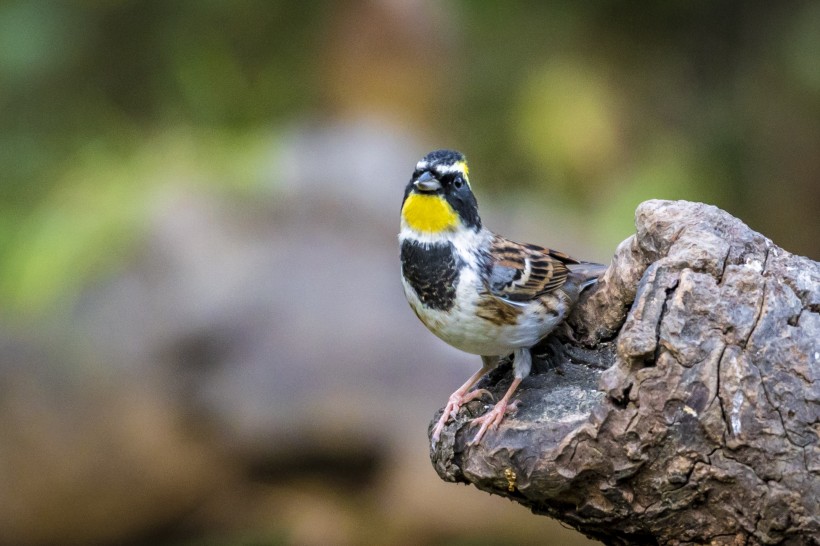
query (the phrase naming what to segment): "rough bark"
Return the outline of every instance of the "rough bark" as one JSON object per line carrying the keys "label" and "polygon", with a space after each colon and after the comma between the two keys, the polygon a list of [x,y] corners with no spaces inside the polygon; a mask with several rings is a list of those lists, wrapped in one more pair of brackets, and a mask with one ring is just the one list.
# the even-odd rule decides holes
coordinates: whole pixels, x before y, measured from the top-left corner
{"label": "rough bark", "polygon": [[[686,202],[648,201],[636,211],[637,233],[622,243],[602,281],[583,300],[569,322],[575,335],[562,340],[564,354],[551,366],[539,365],[519,389],[520,409],[474,447],[465,445],[473,432],[469,420],[487,409],[485,402],[471,402],[446,429],[441,442],[431,452],[432,463],[443,480],[473,484],[481,490],[508,497],[540,514],[550,515],[607,544],[819,544],[820,529],[820,263],[788,253],[725,212],[708,205]],[[511,381],[510,366],[503,365],[479,384],[498,398]]]}

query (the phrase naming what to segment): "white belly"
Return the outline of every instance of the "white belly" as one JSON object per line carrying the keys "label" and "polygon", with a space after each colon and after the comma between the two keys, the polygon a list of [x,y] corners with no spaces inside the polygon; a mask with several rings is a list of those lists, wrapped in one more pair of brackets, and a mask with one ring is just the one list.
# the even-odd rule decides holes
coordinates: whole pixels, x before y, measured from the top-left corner
{"label": "white belly", "polygon": [[476,301],[477,295],[483,288],[476,274],[466,267],[459,277],[455,306],[446,312],[424,307],[412,288],[403,281],[406,296],[411,306],[422,321],[434,334],[452,346],[469,353],[488,356],[497,355],[502,356],[518,348],[531,347],[552,331],[563,318],[563,312],[555,316],[541,314],[539,304],[535,302],[526,306],[518,316],[515,324],[499,325],[477,315]]}

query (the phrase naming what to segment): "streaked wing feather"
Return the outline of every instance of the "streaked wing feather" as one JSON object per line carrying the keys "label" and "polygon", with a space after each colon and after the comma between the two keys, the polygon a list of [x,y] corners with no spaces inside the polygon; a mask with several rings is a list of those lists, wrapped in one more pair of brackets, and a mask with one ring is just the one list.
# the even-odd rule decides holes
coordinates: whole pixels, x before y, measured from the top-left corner
{"label": "streaked wing feather", "polygon": [[493,259],[490,271],[488,291],[493,295],[512,303],[529,301],[542,294],[556,290],[564,284],[570,272],[566,265],[580,262],[563,253],[535,245],[517,243],[496,235],[493,241],[491,254]]}

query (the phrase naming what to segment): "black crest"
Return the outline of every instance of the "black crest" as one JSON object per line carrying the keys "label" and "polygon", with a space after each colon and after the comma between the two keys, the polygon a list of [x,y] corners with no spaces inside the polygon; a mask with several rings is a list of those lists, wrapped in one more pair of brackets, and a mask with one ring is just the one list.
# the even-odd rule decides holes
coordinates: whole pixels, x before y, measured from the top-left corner
{"label": "black crest", "polygon": [[454,164],[460,161],[466,161],[464,155],[457,151],[444,149],[431,152],[421,159],[431,165],[439,163],[441,164],[450,165]]}

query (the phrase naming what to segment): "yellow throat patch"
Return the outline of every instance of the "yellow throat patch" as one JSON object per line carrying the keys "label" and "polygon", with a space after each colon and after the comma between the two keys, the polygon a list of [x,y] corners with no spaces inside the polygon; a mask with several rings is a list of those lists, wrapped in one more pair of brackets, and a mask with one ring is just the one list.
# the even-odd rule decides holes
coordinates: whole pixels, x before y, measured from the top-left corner
{"label": "yellow throat patch", "polygon": [[436,233],[457,228],[459,224],[459,217],[446,200],[438,195],[427,195],[412,193],[406,199],[402,208],[402,216],[408,226],[419,232],[425,232]]}

